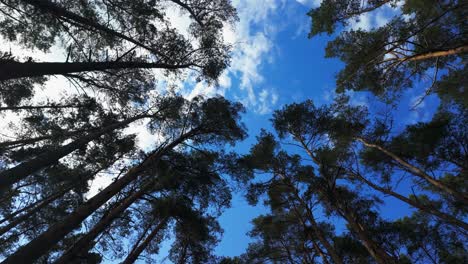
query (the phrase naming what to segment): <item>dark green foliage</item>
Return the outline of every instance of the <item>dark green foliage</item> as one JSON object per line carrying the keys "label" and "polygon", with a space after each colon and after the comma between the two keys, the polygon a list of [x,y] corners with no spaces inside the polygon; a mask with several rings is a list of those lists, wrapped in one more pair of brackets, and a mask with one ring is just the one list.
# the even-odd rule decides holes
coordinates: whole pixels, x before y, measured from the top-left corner
{"label": "dark green foliage", "polygon": [[[248,175],[261,174],[263,180],[253,179],[246,198],[255,205],[261,198],[271,210],[271,215],[261,216],[253,221],[254,228],[250,234],[256,239],[250,246],[246,254],[252,263],[293,263],[297,260],[310,264],[316,261],[350,263],[423,263],[436,259],[435,263],[443,262],[450,254],[455,262],[464,260],[466,252],[459,242],[465,239],[466,223],[453,221],[454,218],[464,219],[466,204],[438,188],[440,183],[450,190],[461,193],[465,192],[464,169],[466,158],[463,151],[465,124],[463,110],[441,110],[428,122],[422,122],[407,126],[400,134],[393,134],[387,119],[370,120],[366,107],[349,106],[347,97],[338,97],[333,104],[317,107],[310,101],[290,104],[275,112],[272,121],[281,140],[277,140],[274,134],[262,131],[248,154],[238,158],[237,166],[242,166]],[[385,206],[384,195],[390,195],[418,209],[411,217],[425,222],[420,224],[434,229],[430,234],[445,233],[453,247],[441,249],[442,244],[435,245],[429,244],[443,238],[426,238],[432,242],[415,241],[400,222],[405,220],[390,221],[380,216],[380,208]],[[414,195],[404,196],[392,188],[398,182],[399,174],[402,169],[414,174],[411,191]],[[340,218],[346,225],[345,233],[337,235],[330,224],[319,222],[319,217],[313,215],[319,209],[328,217]],[[414,171],[414,165],[421,170],[440,173],[435,182]],[[443,173],[445,168],[452,168],[460,174]],[[338,260],[332,259],[333,251],[339,256]],[[272,176],[266,179],[265,174]],[[435,252],[423,253],[428,250]]]}
{"label": "dark green foliage", "polygon": [[[341,31],[326,47],[326,56],[340,58],[346,66],[337,76],[337,91],[368,91],[384,96],[417,86],[430,75],[432,79],[425,95],[437,94],[443,102],[431,120],[396,128],[392,116],[373,116],[365,106],[351,106],[349,97],[340,94],[330,105],[315,105],[312,100],[292,103],[274,112],[271,120],[274,131],[261,130],[256,142],[245,155],[223,150],[248,136],[242,120],[243,106],[219,96],[208,98],[198,96],[189,100],[171,91],[160,91],[153,69],[162,69],[165,76],[184,77],[184,69],[196,69],[195,78],[213,86],[229,62],[229,46],[224,43],[221,33],[225,25],[237,21],[236,11],[228,0],[136,0],[59,1],[43,0],[0,0],[0,35],[12,44],[46,52],[59,48],[68,56],[64,62],[40,62],[0,51],[0,115],[16,118],[0,143],[0,179],[4,182],[0,202],[0,254],[5,263],[33,262],[42,263],[101,263],[104,259],[116,262],[131,263],[144,257],[153,261],[165,242],[172,240],[168,259],[174,263],[219,263],[223,264],[272,263],[383,263],[464,263],[468,261],[466,239],[468,146],[466,100],[466,3],[462,1],[434,1],[408,0],[401,2],[401,13],[384,26],[369,30],[348,30],[351,20],[388,5],[396,7],[398,1],[386,0],[358,1],[324,1],[308,15],[313,19],[310,36]],[[223,232],[217,219],[231,204],[232,184],[238,184],[251,205],[264,204],[269,211],[252,220],[251,243],[240,257],[216,257],[213,252]],[[79,91],[59,100],[36,101],[50,75],[61,75]],[[174,8],[192,19],[187,36],[172,26],[169,15]],[[137,135],[129,132],[129,126],[147,129],[157,141],[141,150]],[[381,213],[398,209],[402,205],[412,207],[411,211],[399,219]],[[105,181],[103,190],[93,190],[100,181]]]}
{"label": "dark green foliage", "polygon": [[323,33],[332,34],[338,26],[344,26],[348,25],[348,21],[349,19],[374,10],[387,3],[395,6],[397,1],[393,0],[380,0],[360,1],[358,0],[344,1],[323,0],[319,8],[313,9],[307,14],[312,18],[312,27],[309,36],[310,38],[318,34]]}
{"label": "dark green foliage", "polygon": [[[440,94],[444,99],[464,104],[464,86],[461,81],[460,73],[464,71],[464,54],[468,51],[466,33],[466,3],[462,1],[426,1],[412,0],[402,1],[401,12],[406,18],[399,15],[394,16],[389,22],[379,28],[373,28],[368,31],[348,29],[349,22],[356,19],[361,15],[378,9],[382,9],[385,4],[396,7],[397,1],[388,0],[376,1],[327,1],[322,2],[319,8],[310,10],[309,15],[312,19],[311,37],[324,32],[330,34],[341,28],[345,27],[334,40],[329,42],[326,51],[326,57],[340,58],[345,64],[345,68],[338,73],[336,82],[338,92],[343,92],[347,90],[364,91],[369,91],[377,95],[398,92],[421,83],[421,79],[432,79],[427,84],[427,94],[436,93]],[[456,84],[448,87],[448,83]]]}

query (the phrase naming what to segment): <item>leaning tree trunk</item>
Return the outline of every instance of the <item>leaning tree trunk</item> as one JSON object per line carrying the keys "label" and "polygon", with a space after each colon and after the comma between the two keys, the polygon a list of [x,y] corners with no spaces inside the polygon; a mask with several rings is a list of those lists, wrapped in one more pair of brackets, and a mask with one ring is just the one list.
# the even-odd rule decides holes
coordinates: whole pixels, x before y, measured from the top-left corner
{"label": "leaning tree trunk", "polygon": [[0,172],[0,191],[1,191],[18,182],[33,173],[41,169],[51,165],[72,152],[86,145],[90,142],[98,138],[102,135],[110,132],[118,128],[124,127],[135,121],[143,118],[150,117],[149,115],[140,115],[108,126],[96,132],[84,136],[68,144],[43,153],[28,161],[22,163],[10,169]]}
{"label": "leaning tree trunk", "polygon": [[416,61],[430,59],[434,58],[441,57],[466,53],[468,52],[468,45],[464,45],[450,49],[429,51],[428,52],[417,54],[404,58],[400,59],[402,60],[409,61]]}
{"label": "leaning tree trunk", "polygon": [[[312,235],[310,233],[305,222],[305,221],[301,215],[298,211],[295,205],[293,205],[294,211],[296,216],[299,220],[307,235],[311,241],[315,249],[322,259],[323,264],[329,264],[329,262],[326,255],[324,254],[323,250],[319,248],[316,241]],[[327,246],[323,243],[322,239],[324,239],[324,237],[321,231],[317,227],[316,222],[311,222],[310,224],[314,233],[319,239],[320,242],[324,245],[328,252]],[[342,263],[340,258],[337,263]],[[333,252],[329,254],[331,255]],[[328,241],[324,242],[327,243]]]}
{"label": "leaning tree trunk", "polygon": [[[367,233],[367,232],[360,223],[358,223],[355,221],[351,212],[347,210],[343,210],[342,215],[361,240],[363,244],[373,258],[380,264],[385,264],[396,263],[392,257],[390,256],[373,241]],[[304,149],[310,158],[318,165],[322,164],[315,156],[311,150],[307,146],[304,141],[298,138],[295,138],[300,144]]]}
{"label": "leaning tree trunk", "polygon": [[123,264],[132,264],[137,260],[140,255],[146,248],[154,238],[159,232],[166,224],[168,220],[168,217],[165,217],[154,229],[145,239],[140,245],[136,244],[127,257],[122,263]]}
{"label": "leaning tree trunk", "polygon": [[33,144],[41,141],[53,139],[57,139],[63,137],[68,137],[89,132],[97,129],[82,129],[84,130],[80,130],[68,132],[62,132],[64,133],[50,135],[34,137],[34,138],[23,139],[8,141],[0,142],[0,153],[3,151],[26,145]]}
{"label": "leaning tree trunk", "polygon": [[[7,232],[19,224],[31,217],[43,208],[72,190],[79,182],[74,181],[70,184],[69,184],[62,189],[55,193],[31,205],[21,209],[11,214],[7,217],[1,220],[0,219],[0,224],[8,221],[8,224],[0,228],[0,236]],[[87,181],[93,178],[97,174],[105,168],[101,167],[88,175],[83,181]],[[15,217],[19,214],[24,212],[27,212],[17,217]]]}
{"label": "leaning tree trunk", "polygon": [[[342,258],[340,257],[336,251],[334,246],[329,242],[325,236],[325,235],[319,227],[318,223],[316,222],[315,217],[312,211],[307,204],[299,195],[297,189],[293,186],[295,194],[295,197],[301,204],[306,210],[308,219],[312,228],[312,229],[322,245],[323,245],[335,264],[342,264],[343,262]],[[328,262],[328,260],[322,254],[322,258],[324,262]]]}
{"label": "leaning tree trunk", "polygon": [[447,214],[427,205],[424,205],[407,197],[395,192],[391,190],[377,185],[368,180],[363,176],[357,173],[352,173],[352,175],[356,177],[368,185],[375,190],[382,192],[383,194],[390,195],[412,206],[413,207],[418,209],[423,212],[433,215],[437,217],[444,222],[464,229],[468,232],[468,224],[456,218],[451,215]]}
{"label": "leaning tree trunk", "polygon": [[122,177],[111,184],[67,216],[61,221],[53,225],[46,231],[25,245],[21,247],[14,253],[6,258],[2,264],[33,263],[39,258],[46,253],[69,233],[80,226],[83,221],[120,191],[127,186],[149,167],[155,165],[163,155],[181,143],[195,134],[196,132],[192,130],[151,155],[142,163],[138,166],[132,168]]}
{"label": "leaning tree trunk", "polygon": [[468,195],[460,193],[452,188],[451,188],[440,181],[432,177],[425,172],[421,169],[409,163],[397,155],[379,145],[368,142],[364,139],[359,137],[355,139],[362,142],[364,146],[377,149],[388,156],[408,170],[414,175],[419,177],[425,180],[432,185],[442,191],[450,195],[454,198],[460,202],[464,204],[468,204]]}
{"label": "leaning tree trunk", "polygon": [[26,62],[22,63],[18,62],[0,62],[0,81],[26,77],[34,77],[50,75],[65,75],[74,73],[96,71],[130,69],[139,69],[143,68],[148,69],[153,68],[176,69],[189,68],[192,64],[180,64],[182,65],[174,64],[159,63],[139,62],[135,62],[129,61],[127,62],[113,61],[107,62],[70,62],[72,63],[64,62]]}
{"label": "leaning tree trunk", "polygon": [[[322,243],[332,258],[333,262],[337,264],[343,263],[342,259],[338,254],[333,246],[329,242],[325,237],[322,231],[319,229],[314,217],[313,213],[307,205],[302,201],[302,202],[306,207],[309,218],[309,221],[311,221],[314,230],[321,243]],[[320,164],[320,161],[316,159],[316,158],[312,152],[307,146],[304,141],[298,138],[294,139],[300,143],[300,144],[304,149],[309,157],[318,165]],[[295,196],[298,196],[297,192]]]}
{"label": "leaning tree trunk", "polygon": [[356,219],[355,213],[346,208],[341,208],[340,212],[353,231],[358,237],[371,256],[375,259],[377,263],[382,264],[395,264],[398,262],[391,256],[374,241],[371,237],[369,233],[361,223]]}
{"label": "leaning tree trunk", "polygon": [[[86,104],[71,104],[59,105],[55,105],[51,104],[53,105],[38,105],[40,106],[34,105],[13,106],[10,106],[0,107],[0,111],[11,111],[26,110],[47,109],[54,109],[75,108],[81,108],[89,106]],[[0,63],[0,75],[3,75],[4,72],[1,72],[1,67],[2,67],[4,63]]]}
{"label": "leaning tree trunk", "polygon": [[54,264],[65,264],[69,263],[74,259],[81,253],[83,248],[89,248],[89,245],[93,243],[94,239],[111,225],[113,221],[118,217],[129,207],[138,199],[144,195],[150,188],[154,186],[154,180],[151,181],[142,186],[139,191],[133,193],[122,201],[118,202],[118,205],[114,207],[101,218],[98,223],[94,225],[92,229],[78,240],[78,241],[74,243],[72,247],[67,250]]}

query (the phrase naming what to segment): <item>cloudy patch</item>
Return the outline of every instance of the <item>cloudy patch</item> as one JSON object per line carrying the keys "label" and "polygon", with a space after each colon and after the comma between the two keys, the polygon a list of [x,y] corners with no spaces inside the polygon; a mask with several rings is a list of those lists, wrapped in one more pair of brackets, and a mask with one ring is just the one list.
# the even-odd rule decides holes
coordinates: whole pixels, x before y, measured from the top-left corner
{"label": "cloudy patch", "polygon": [[394,7],[388,3],[373,11],[364,13],[357,17],[350,20],[348,27],[348,29],[356,30],[361,29],[359,30],[369,31],[372,29],[381,27],[385,25],[396,15],[400,12],[400,4]]}
{"label": "cloudy patch", "polygon": [[256,108],[256,112],[259,114],[267,114],[271,112],[272,110],[271,106],[276,104],[278,100],[278,96],[276,92],[277,91],[264,89],[259,93],[258,100],[259,102]]}
{"label": "cloudy patch", "polygon": [[299,3],[305,6],[312,7],[316,7],[320,6],[320,5],[322,1],[323,0],[295,0]]}
{"label": "cloudy patch", "polygon": [[[262,72],[262,68],[266,63],[270,63],[274,60],[273,56],[274,40],[277,32],[277,28],[272,26],[272,18],[277,11],[283,7],[284,1],[268,0],[244,1],[233,1],[233,4],[237,9],[240,20],[232,27],[226,26],[223,33],[225,40],[233,46],[232,59],[228,72],[239,80],[239,89],[237,98],[249,108],[253,109],[257,114],[266,114],[276,102],[273,91],[268,91],[264,88],[260,88],[265,79]],[[231,82],[226,79],[221,79],[220,84],[225,84],[224,88],[227,89]],[[270,96],[269,100],[265,99]]]}

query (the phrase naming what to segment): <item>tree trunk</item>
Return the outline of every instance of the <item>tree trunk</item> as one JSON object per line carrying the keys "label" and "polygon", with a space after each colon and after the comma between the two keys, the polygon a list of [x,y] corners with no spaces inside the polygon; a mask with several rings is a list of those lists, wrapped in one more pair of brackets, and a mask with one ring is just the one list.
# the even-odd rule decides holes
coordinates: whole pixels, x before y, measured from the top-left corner
{"label": "tree trunk", "polygon": [[[360,224],[355,221],[351,211],[343,210],[342,214],[345,219],[356,233],[361,240],[362,240],[363,244],[374,259],[380,264],[385,264],[396,263],[391,256],[390,256],[370,239],[370,237]],[[312,152],[307,146],[303,140],[296,138],[309,156],[318,165],[322,164],[317,159]],[[339,200],[339,196],[337,199]]]}
{"label": "tree trunk", "polygon": [[136,261],[139,256],[146,248],[158,233],[165,225],[168,221],[168,217],[165,217],[154,229],[147,237],[143,242],[141,245],[135,244],[135,246],[124,261],[123,260],[122,264],[132,264]]}
{"label": "tree trunk", "polygon": [[[9,110],[11,111],[24,110],[43,109],[54,109],[73,108],[80,108],[88,106],[85,104],[70,104],[68,105],[50,105],[36,106],[32,105],[20,106],[12,106],[0,107],[0,111],[5,111]],[[0,63],[0,68],[1,68],[1,64],[3,63]]]}
{"label": "tree trunk", "polygon": [[7,225],[0,228],[0,236],[1,236],[19,224],[28,219],[43,208],[60,197],[64,195],[64,194],[72,189],[71,187],[54,195],[50,196],[44,200],[42,201],[35,207],[26,213],[16,218],[11,219]]}
{"label": "tree trunk", "polygon": [[[305,208],[307,213],[308,218],[310,222],[312,229],[313,229],[315,234],[318,238],[321,243],[325,248],[335,264],[342,264],[343,262],[342,258],[339,256],[334,247],[327,239],[322,231],[319,227],[317,222],[316,221],[312,211],[306,203],[300,198],[299,199],[300,201]],[[296,192],[296,197],[298,197],[298,195]]]}
{"label": "tree trunk", "polygon": [[460,227],[468,231],[468,224],[448,214],[442,212],[438,210],[419,203],[393,191],[379,186],[371,182],[361,175],[356,173],[352,173],[352,175],[358,178],[372,188],[385,194],[390,195],[422,211],[437,217],[441,220],[449,224]]}
{"label": "tree trunk", "polygon": [[351,211],[345,208],[340,208],[342,216],[344,217],[346,221],[350,226],[353,232],[355,232],[361,241],[364,246],[372,257],[376,260],[377,263],[382,264],[394,264],[398,262],[392,257],[384,250],[372,240],[368,232],[364,228],[356,219],[355,214]]}
{"label": "tree trunk", "polygon": [[82,222],[100,207],[133,181],[138,178],[141,173],[148,167],[157,163],[164,154],[196,133],[192,130],[151,155],[143,162],[138,166],[132,168],[122,177],[114,182],[97,194],[66,217],[61,221],[55,224],[39,236],[20,248],[14,253],[6,258],[2,264],[33,263],[39,258],[47,252],[70,232],[79,227]]}
{"label": "tree trunk", "polygon": [[0,81],[26,77],[34,77],[50,75],[64,75],[73,73],[95,71],[129,69],[144,68],[148,69],[153,68],[176,69],[187,68],[193,65],[189,64],[176,65],[161,63],[137,62],[121,62],[111,61],[109,62],[45,62],[27,62],[23,63],[17,62],[0,62]]}
{"label": "tree trunk", "polygon": [[87,234],[83,236],[56,261],[55,264],[66,264],[71,262],[77,255],[81,253],[83,248],[88,248],[89,243],[93,243],[94,239],[111,225],[113,221],[119,216],[138,199],[148,191],[154,184],[154,180],[151,181],[142,186],[139,191],[133,193],[122,201],[118,203],[118,205],[106,212],[104,216],[93,227]]}
{"label": "tree trunk", "polygon": [[[84,130],[80,130],[69,132],[65,132],[58,134],[49,135],[36,137],[34,138],[23,139],[11,141],[0,142],[0,152],[6,150],[18,147],[15,145],[22,145],[20,146],[31,144],[45,140],[52,139],[56,139],[62,137],[68,137],[80,134],[91,131],[92,130],[98,130],[96,129],[82,129]],[[12,147],[9,146],[14,146]]]}
{"label": "tree trunk", "polygon": [[[6,218],[1,220],[0,224],[7,221],[10,222],[5,226],[0,228],[0,236],[7,232],[12,228],[16,226],[24,221],[28,219],[43,208],[57,199],[63,196],[70,191],[76,186],[78,182],[73,182],[67,185],[63,189],[56,193],[47,197],[46,198],[31,205],[21,209],[13,213]],[[105,168],[101,167],[90,174],[86,177],[86,181],[92,178],[97,174]],[[13,217],[25,211],[28,212],[16,218]],[[117,161],[120,157],[114,160]]]}
{"label": "tree trunk", "polygon": [[111,36],[114,36],[128,41],[153,53],[162,57],[166,57],[158,51],[151,47],[139,41],[116,31],[98,23],[87,18],[71,12],[64,8],[48,0],[22,0],[23,3],[29,4],[37,8],[43,12],[51,14],[57,18],[61,18],[68,21],[68,22],[72,21],[74,23],[85,27],[89,27],[96,30],[101,31]]}
{"label": "tree trunk", "polygon": [[147,115],[140,115],[108,126],[98,131],[82,137],[68,144],[43,153],[28,161],[26,161],[14,167],[0,173],[0,192],[5,189],[30,175],[31,174],[41,169],[51,165],[72,152],[86,145],[90,142],[98,138],[102,135],[110,132],[118,128],[124,127],[133,122],[139,119],[151,117]]}
{"label": "tree trunk", "polygon": [[[301,201],[306,208],[309,217],[314,231],[322,244],[323,244],[327,251],[330,255],[335,264],[339,264],[343,263],[343,262],[342,258],[338,255],[335,249],[324,236],[322,231],[319,229],[312,211],[310,209],[303,201]],[[296,138],[309,156],[315,163],[320,164],[313,154],[302,140]],[[298,196],[297,192],[295,196]]]}
{"label": "tree trunk", "polygon": [[[319,228],[312,211],[306,203],[300,196],[296,187],[292,185],[289,186],[294,189],[294,198],[299,201],[302,206],[306,209],[307,215],[315,235],[316,235],[320,242],[325,248],[335,264],[342,264],[343,262],[341,258],[337,253],[335,249],[326,238],[323,232]],[[295,209],[296,215],[300,220],[303,224],[305,229],[305,224],[297,209]],[[321,251],[317,252],[320,254],[322,258],[324,263],[327,263],[328,261]],[[286,179],[282,175],[281,178]],[[312,241],[313,239],[311,236],[310,238]]]}
{"label": "tree trunk", "polygon": [[412,61],[416,61],[429,59],[433,58],[442,57],[453,55],[460,54],[468,52],[468,45],[465,45],[451,49],[443,50],[439,50],[427,52],[426,53],[416,54],[408,58],[404,58],[401,60]]}
{"label": "tree trunk", "polygon": [[[313,243],[312,241],[313,246],[320,256],[322,258],[323,264],[330,264],[323,251],[318,245],[317,243],[313,241]],[[315,262],[309,261],[309,263],[313,263]]]}
{"label": "tree trunk", "polygon": [[369,143],[363,138],[358,137],[355,139],[362,142],[365,146],[377,149],[390,157],[398,163],[407,169],[415,175],[425,180],[437,188],[443,191],[452,196],[459,201],[464,204],[468,204],[468,196],[460,193],[447,186],[438,180],[432,177],[419,168],[410,164],[395,154],[380,146],[376,144]]}

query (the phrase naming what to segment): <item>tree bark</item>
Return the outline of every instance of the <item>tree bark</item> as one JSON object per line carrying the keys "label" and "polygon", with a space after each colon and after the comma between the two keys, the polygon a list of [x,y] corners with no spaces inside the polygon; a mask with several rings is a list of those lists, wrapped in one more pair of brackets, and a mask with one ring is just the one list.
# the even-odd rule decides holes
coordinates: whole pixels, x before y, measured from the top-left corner
{"label": "tree bark", "polygon": [[[79,108],[88,106],[85,104],[69,104],[67,105],[50,105],[36,106],[32,105],[20,106],[14,106],[0,107],[0,111],[4,111],[11,110],[9,111],[24,110],[43,109],[54,109],[73,108]],[[1,70],[1,66],[0,67],[0,72]]]}
{"label": "tree bark", "polygon": [[[14,145],[26,145],[35,143],[41,141],[50,139],[54,139],[62,137],[68,137],[88,132],[94,129],[82,129],[84,130],[79,130],[70,132],[66,132],[55,135],[51,135],[41,136],[33,138],[23,139],[11,141],[0,142],[0,151],[1,151],[17,147]],[[5,148],[10,146],[14,146],[13,147],[7,148]]]}
{"label": "tree bark", "polygon": [[84,146],[90,142],[100,137],[100,136],[110,132],[118,128],[124,127],[133,122],[140,119],[151,116],[145,115],[140,115],[108,126],[96,132],[84,136],[68,144],[43,153],[28,161],[26,161],[14,167],[0,173],[0,192],[17,182],[25,178],[31,174],[41,169],[51,165],[72,152]]}
{"label": "tree bark", "polygon": [[42,201],[35,207],[26,213],[10,220],[8,220],[9,222],[7,225],[0,228],[0,236],[1,236],[19,224],[28,219],[43,208],[60,197],[64,195],[64,194],[72,189],[71,187],[63,191],[49,197]]}
{"label": "tree bark", "polygon": [[138,166],[132,168],[122,177],[114,182],[66,217],[61,221],[53,225],[46,231],[25,245],[20,248],[14,253],[6,258],[2,264],[33,263],[39,258],[46,253],[65,236],[76,228],[78,228],[82,222],[96,210],[103,205],[115,195],[137,178],[149,167],[157,163],[164,154],[195,134],[196,132],[192,130],[177,139],[151,155],[143,162]]}
{"label": "tree bark", "polygon": [[398,262],[392,257],[384,250],[372,240],[368,232],[364,228],[356,219],[354,212],[353,212],[348,209],[344,208],[340,208],[342,212],[342,214],[346,221],[350,225],[351,229],[355,232],[371,256],[375,259],[377,263],[382,264],[394,264]]}
{"label": "tree bark", "polygon": [[55,264],[65,264],[69,263],[74,259],[81,253],[83,248],[88,248],[90,243],[93,243],[94,239],[111,225],[113,221],[119,216],[138,199],[143,195],[144,195],[147,190],[154,185],[154,180],[151,181],[142,186],[139,191],[133,193],[122,201],[103,216],[93,227],[87,234],[83,236],[56,261]]}
{"label": "tree bark", "polygon": [[[338,210],[340,210],[343,217],[349,223],[351,227],[356,233],[361,240],[363,244],[366,248],[371,256],[380,264],[392,264],[397,262],[375,243],[370,237],[367,232],[362,226],[362,225],[356,222],[353,212],[342,208],[337,207]],[[307,146],[303,140],[296,138],[309,156],[313,161],[319,165],[321,164],[319,160],[315,157],[312,152]],[[341,200],[338,196],[336,200]]]}
{"label": "tree bark", "polygon": [[357,173],[352,173],[352,175],[358,178],[372,188],[385,194],[390,195],[422,211],[435,216],[441,220],[449,224],[460,227],[468,231],[468,224],[448,214],[442,212],[438,210],[419,203],[389,189],[384,188],[373,183],[361,175]]}
{"label": "tree bark", "polygon": [[[302,206],[306,209],[307,215],[315,235],[316,235],[320,242],[325,248],[335,264],[342,264],[343,262],[341,258],[337,253],[335,249],[326,238],[322,231],[319,228],[312,211],[303,199],[299,195],[296,187],[292,185],[289,186],[294,189],[294,198],[300,202]],[[296,215],[302,223],[305,229],[305,224],[297,209],[295,208]],[[317,252],[320,254],[324,263],[327,263],[328,261],[321,251]],[[279,176],[283,179],[286,178],[282,175]],[[310,239],[313,240],[312,236]]]}
{"label": "tree bark", "polygon": [[442,57],[453,55],[460,54],[468,52],[468,45],[464,45],[462,46],[445,50],[437,50],[419,54],[416,54],[407,58],[402,59],[402,60],[411,61],[416,61],[429,59],[433,58]]}
{"label": "tree bark", "polygon": [[[42,200],[25,207],[13,213],[6,218],[1,220],[0,224],[9,221],[8,225],[0,228],[0,236],[7,232],[12,228],[16,226],[24,221],[28,219],[43,208],[72,190],[76,186],[78,182],[73,182],[54,194],[49,196]],[[86,181],[92,178],[97,174],[105,168],[101,167],[88,175],[85,180]],[[25,211],[28,211],[22,215],[15,218],[13,217]],[[117,161],[120,157],[114,160]]]}
{"label": "tree bark", "polygon": [[468,196],[460,193],[447,186],[438,180],[432,177],[419,168],[410,164],[395,154],[379,145],[368,142],[364,138],[357,137],[356,139],[364,144],[364,146],[377,149],[390,157],[398,163],[407,169],[413,174],[425,180],[437,188],[445,192],[464,204],[468,204]]}
{"label": "tree bark", "polygon": [[0,62],[0,81],[26,77],[34,77],[52,75],[64,75],[73,73],[95,71],[144,68],[147,69],[153,68],[176,69],[187,68],[193,66],[192,64],[179,64],[181,65],[173,64],[160,63],[138,62],[133,62],[129,61],[127,62],[112,61],[108,62],[70,62],[72,63],[64,62],[26,62],[22,63],[18,62]]}
{"label": "tree bark", "polygon": [[141,245],[135,244],[135,246],[124,261],[123,260],[122,264],[132,264],[137,260],[140,255],[146,248],[154,238],[165,225],[168,221],[168,217],[165,217],[154,229],[147,237],[142,243]]}
{"label": "tree bark", "polygon": [[[296,192],[296,196],[304,207],[305,207],[307,214],[309,220],[312,228],[313,229],[315,234],[318,238],[321,243],[325,248],[335,264],[342,264],[343,262],[342,258],[339,256],[334,247],[327,239],[322,231],[319,227],[317,222],[316,221],[312,211],[309,207],[303,200],[303,199],[297,196],[299,196]],[[326,258],[324,261],[327,262]]]}

